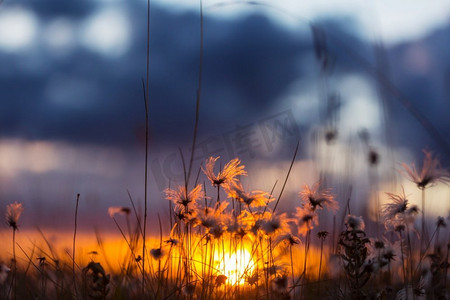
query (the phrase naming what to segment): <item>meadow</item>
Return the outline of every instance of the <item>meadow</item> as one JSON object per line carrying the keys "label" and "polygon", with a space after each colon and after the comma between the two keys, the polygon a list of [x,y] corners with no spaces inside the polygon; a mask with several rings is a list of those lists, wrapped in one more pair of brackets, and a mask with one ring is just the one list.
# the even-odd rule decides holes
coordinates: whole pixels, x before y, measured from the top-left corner
{"label": "meadow", "polygon": [[[414,204],[410,197],[412,191],[402,187],[399,193],[377,191],[386,195],[387,201],[373,200],[372,216],[358,213],[350,189],[349,193],[339,193],[322,172],[312,184],[299,183],[294,210],[282,211],[280,204],[286,199],[285,188],[297,159],[300,143],[295,148],[284,178],[279,178],[271,190],[253,190],[248,182],[252,176],[238,157],[228,161],[218,156],[205,157],[199,165],[193,164],[198,128],[202,81],[203,27],[201,22],[200,60],[194,131],[190,158],[185,160],[180,149],[184,181],[168,185],[163,194],[168,211],[149,221],[148,212],[156,200],[148,198],[149,108],[149,44],[147,44],[147,77],[143,82],[146,124],[144,203],[138,202],[130,195],[123,206],[110,206],[107,212],[118,234],[105,236],[93,230],[89,236],[78,233],[80,193],[74,197],[73,223],[73,231],[56,244],[48,236],[49,232],[20,227],[25,207],[19,202],[7,203],[5,220],[8,228],[2,234],[3,251],[0,258],[0,299],[411,299],[448,299],[450,295],[449,268],[450,234],[446,225],[450,220],[445,214],[436,218],[427,212],[425,204],[444,200],[429,198],[429,192],[434,186],[450,184],[450,172],[431,151],[423,150],[423,164],[419,168],[410,163],[402,163],[397,175],[409,181],[421,196],[419,205]],[[328,93],[328,80],[333,67],[322,30],[311,25],[322,90],[318,93],[328,100],[326,110],[335,104]],[[329,128],[320,138],[331,145],[338,137],[333,113],[326,117],[331,123],[324,127]],[[363,155],[374,174],[380,162],[380,154],[368,146]],[[149,235],[149,226],[157,229],[158,234]],[[362,140],[369,146],[369,138],[363,134]],[[147,43],[151,36],[148,30]]]}
{"label": "meadow", "polygon": [[[446,227],[448,219],[441,217],[431,222],[423,208],[410,203],[405,191],[399,195],[388,193],[389,201],[381,206],[378,212],[379,223],[369,221],[367,226],[363,217],[351,214],[351,202],[344,203],[337,199],[330,188],[318,181],[311,186],[305,185],[299,189],[296,212],[281,212],[276,209],[284,191],[274,196],[271,191],[248,190],[244,187],[245,177],[250,176],[238,158],[222,163],[219,157],[209,157],[204,163],[193,184],[167,188],[164,193],[169,205],[169,220],[157,220],[161,235],[144,239],[143,217],[130,196],[130,206],[108,208],[108,212],[123,240],[108,245],[107,238],[97,235],[97,251],[87,252],[77,246],[77,211],[73,212],[75,222],[72,249],[57,250],[41,231],[42,243],[35,242],[26,247],[16,242],[16,237],[26,233],[18,230],[23,207],[19,202],[8,204],[6,220],[11,232],[13,256],[1,263],[0,292],[2,299],[260,299],[310,299],[314,298],[365,299],[447,299],[449,290],[448,278],[450,242]],[[431,200],[426,198],[427,189],[440,182],[449,183],[450,174],[429,151],[425,153],[422,169],[403,164],[402,174],[417,185],[422,194],[422,203]],[[325,210],[333,216],[333,226],[325,227],[321,223]],[[170,227],[170,234],[163,234],[163,228]],[[368,225],[379,230],[369,230]],[[289,169],[284,182],[289,178]],[[344,216],[341,221],[335,216]]]}

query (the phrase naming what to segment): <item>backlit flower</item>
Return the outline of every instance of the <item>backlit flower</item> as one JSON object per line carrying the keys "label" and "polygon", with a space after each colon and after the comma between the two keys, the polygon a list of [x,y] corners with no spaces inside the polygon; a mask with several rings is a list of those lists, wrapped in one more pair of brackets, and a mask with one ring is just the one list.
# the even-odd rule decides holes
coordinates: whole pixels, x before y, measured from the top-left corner
{"label": "backlit flower", "polygon": [[215,279],[215,286],[220,286],[226,283],[226,281],[228,278],[227,276],[223,275],[218,275]]}
{"label": "backlit flower", "polygon": [[181,186],[177,189],[179,190],[169,189],[165,189],[166,199],[170,200],[177,206],[185,208],[189,206],[189,204],[194,203],[198,200],[202,199],[204,195],[202,191],[202,185],[198,184],[195,188],[188,193],[185,187],[186,186]]}
{"label": "backlit flower", "polygon": [[261,228],[265,234],[270,235],[276,233],[282,232],[286,232],[288,226],[287,222],[289,221],[287,217],[286,218],[286,213],[281,213],[283,214],[271,214],[270,217],[266,217],[263,221],[261,225]]}
{"label": "backlit flower", "polygon": [[179,240],[175,238],[175,230],[178,224],[176,223],[175,223],[171,230],[169,238],[166,241],[165,239],[165,243],[166,243],[172,246],[175,246],[179,244]]}
{"label": "backlit flower", "polygon": [[384,218],[389,220],[394,218],[397,214],[402,214],[407,210],[408,206],[408,201],[403,189],[403,193],[402,195],[398,195],[391,193],[386,193],[392,201],[391,203],[388,203],[384,205],[382,210],[382,214]]}
{"label": "backlit flower", "polygon": [[401,257],[401,245],[399,240],[394,243],[389,242],[387,239],[383,238],[381,239],[370,239],[370,243],[368,244],[368,248],[369,254],[368,259],[373,261],[377,261],[380,268],[387,265],[397,257]]}
{"label": "backlit flower", "polygon": [[209,228],[208,232],[210,235],[211,236],[217,239],[221,237],[225,233],[226,229],[225,225],[221,223],[219,223]]}
{"label": "backlit flower", "polygon": [[243,188],[241,183],[237,182],[233,182],[227,186],[227,190],[229,198],[234,198],[248,206],[260,207],[265,205],[272,200],[273,200],[267,192],[259,191],[245,192]]}
{"label": "backlit flower", "polygon": [[423,163],[420,173],[417,171],[414,164],[410,167],[404,163],[402,165],[406,173],[405,174],[408,179],[416,184],[418,188],[423,189],[438,182],[450,183],[450,172],[446,169],[442,168],[438,159],[432,157],[432,153],[428,151],[424,150],[425,157]]}
{"label": "backlit flower", "polygon": [[281,276],[277,276],[272,282],[273,286],[276,291],[281,293],[286,291],[288,287],[288,277],[285,275]]}
{"label": "backlit flower", "polygon": [[196,287],[194,283],[189,283],[185,285],[184,285],[181,290],[184,296],[189,298],[193,296],[195,292]]}
{"label": "backlit flower", "polygon": [[162,248],[155,248],[150,250],[150,255],[156,260],[157,260],[161,259],[164,254],[164,250],[163,252]]}
{"label": "backlit flower", "polygon": [[365,224],[362,217],[360,216],[358,217],[350,214],[346,216],[345,221],[345,225],[347,226],[347,230],[359,231],[363,231],[365,227]]}
{"label": "backlit flower", "polygon": [[327,235],[328,237],[329,232],[325,231],[321,231],[317,233],[318,238],[323,240],[326,239]]}
{"label": "backlit flower", "polygon": [[228,205],[228,203],[227,202],[223,202],[215,209],[208,207],[202,208],[197,210],[197,214],[195,219],[196,225],[200,225],[206,228],[209,228],[222,224],[223,214],[224,216],[224,211]]}
{"label": "backlit flower", "polygon": [[295,236],[290,233],[286,233],[286,234],[279,235],[275,240],[275,245],[277,245],[282,242],[286,243],[287,245],[292,246],[296,244],[300,244],[301,242],[299,238]]}
{"label": "backlit flower", "polygon": [[130,213],[130,208],[126,207],[117,207],[113,206],[115,207],[109,207],[108,209],[108,213],[111,218],[113,218],[116,214],[120,214],[129,215]]}
{"label": "backlit flower", "polygon": [[252,222],[252,218],[247,211],[243,211],[239,216],[235,217],[226,218],[225,221],[227,229],[227,232],[236,237],[238,237],[242,238],[247,234],[250,229]]}
{"label": "backlit flower", "polygon": [[7,205],[7,208],[6,219],[10,227],[12,227],[15,231],[18,227],[17,226],[17,223],[24,209],[21,203],[15,202],[14,203]]}
{"label": "backlit flower", "polygon": [[317,212],[315,212],[309,208],[302,207],[298,207],[296,208],[296,212],[294,215],[296,219],[295,218],[298,228],[298,234],[301,235],[305,235],[308,231],[313,229],[313,228],[319,224],[318,217],[316,213]]}
{"label": "backlit flower", "polygon": [[385,220],[385,224],[387,227],[391,227],[395,228],[396,226],[401,224],[406,225],[410,224],[414,222],[415,218],[419,211],[418,207],[415,205],[410,205],[408,200],[403,190],[403,195],[398,195],[391,193],[386,193],[393,202],[385,204],[382,211],[382,215]]}
{"label": "backlit flower", "polygon": [[213,186],[219,186],[223,184],[227,184],[235,181],[237,179],[234,177],[241,175],[245,175],[248,173],[244,169],[245,165],[240,165],[241,161],[237,158],[233,159],[224,166],[223,170],[216,175],[214,171],[215,162],[219,159],[219,156],[215,158],[211,157],[206,161],[205,168],[202,167],[202,169]]}
{"label": "backlit flower", "polygon": [[246,282],[250,285],[256,285],[258,282],[260,276],[259,275],[257,271],[255,270],[252,275],[246,275],[245,278],[246,278]]}
{"label": "backlit flower", "polygon": [[310,206],[313,211],[318,208],[322,208],[321,209],[325,207],[333,211],[338,211],[339,206],[334,197],[331,193],[331,189],[320,189],[320,182],[316,182],[311,188],[309,186],[305,185],[302,190],[299,194],[301,198],[303,203]]}
{"label": "backlit flower", "polygon": [[251,215],[247,218],[247,223],[249,224],[250,230],[256,237],[262,228],[262,226],[266,221],[267,219],[271,218],[272,213],[268,211],[264,211],[266,212],[257,212]]}

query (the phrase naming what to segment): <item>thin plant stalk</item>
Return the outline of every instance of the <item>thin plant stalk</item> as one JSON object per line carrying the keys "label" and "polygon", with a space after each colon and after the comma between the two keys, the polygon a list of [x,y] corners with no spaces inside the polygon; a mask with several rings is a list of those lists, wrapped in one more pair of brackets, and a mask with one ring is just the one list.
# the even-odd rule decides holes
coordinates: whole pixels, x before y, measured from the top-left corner
{"label": "thin plant stalk", "polygon": [[321,238],[320,255],[319,267],[318,276],[318,293],[320,299],[321,285],[321,272],[322,266],[323,252],[323,248],[324,238]]}
{"label": "thin plant stalk", "polygon": [[[399,231],[400,237],[400,243],[402,266],[404,281],[405,290],[407,290],[407,285],[408,281],[407,278],[405,262],[404,253],[404,245],[403,236],[401,232],[402,231]],[[406,294],[407,296],[407,293]]]}
{"label": "thin plant stalk", "polygon": [[303,277],[305,282],[306,282],[307,268],[307,260],[309,249],[310,239],[311,229],[308,229],[307,234],[306,232],[305,245],[305,249],[304,253],[305,257],[304,258],[304,262]]}
{"label": "thin plant stalk", "polygon": [[13,228],[13,277],[12,282],[13,292],[14,294],[13,299],[15,300],[17,295],[17,282],[16,278],[17,274],[17,268],[16,251],[15,247],[16,243],[16,230],[17,230],[14,226]]}
{"label": "thin plant stalk", "polygon": [[421,250],[422,252],[423,241],[424,243],[425,237],[425,188],[421,188],[421,200],[422,208],[421,215],[422,213],[421,228]]}
{"label": "thin plant stalk", "polygon": [[445,262],[446,262],[444,274],[444,287],[447,287],[447,275],[449,267],[448,261],[449,263],[450,246],[450,240],[449,243],[447,245],[447,253]]}
{"label": "thin plant stalk", "polygon": [[146,226],[147,222],[148,202],[148,160],[149,138],[149,86],[150,64],[149,60],[150,44],[150,0],[147,0],[147,32],[146,55],[146,77],[144,101],[145,103],[145,143],[145,164],[144,187],[144,214],[143,235],[142,258],[142,285],[141,289],[142,293],[141,296],[145,296],[145,275],[146,241]]}
{"label": "thin plant stalk", "polygon": [[289,177],[294,163],[295,161],[299,146],[299,142],[300,143],[298,140],[290,166],[288,171],[284,182],[281,190],[274,207],[272,213],[275,213],[277,207],[282,196]]}
{"label": "thin plant stalk", "polygon": [[412,271],[414,259],[413,256],[412,248],[410,235],[409,228],[410,227],[406,226],[407,234],[407,238],[409,253],[409,268],[410,266],[409,277],[411,281],[413,277],[413,269]]}
{"label": "thin plant stalk", "polygon": [[419,271],[420,271],[422,263],[422,258],[424,255],[426,251],[425,246],[426,227],[425,220],[425,188],[421,188],[421,196],[422,208],[421,212],[422,216],[421,223],[421,227],[420,246],[420,254],[418,267]]}
{"label": "thin plant stalk", "polygon": [[425,248],[424,247],[424,252],[419,259],[419,263],[416,268],[415,271],[418,272],[416,271],[420,270],[421,264],[425,256],[426,251],[428,250],[432,242],[434,237],[436,236],[435,246],[436,245],[437,245],[438,238],[439,236],[439,230],[440,228],[441,227],[437,226],[431,237],[428,242]]}
{"label": "thin plant stalk", "polygon": [[187,178],[187,182],[189,181],[193,163],[195,150],[198,131],[199,118],[199,114],[201,94],[202,85],[203,69],[203,61],[204,53],[203,55],[204,49],[203,45],[204,43],[204,28],[203,7],[202,0],[200,0],[200,46],[199,63],[199,67],[198,84],[196,96],[196,110],[194,128],[193,138],[191,150],[191,154],[190,158]]}
{"label": "thin plant stalk", "polygon": [[72,254],[72,266],[73,284],[75,292],[76,297],[78,298],[78,295],[76,281],[75,262],[76,248],[76,244],[77,224],[78,210],[80,194],[78,192],[76,200],[75,216],[74,219],[74,233],[73,237]]}
{"label": "thin plant stalk", "polygon": [[292,243],[290,246],[290,257],[291,269],[292,277],[293,293],[294,299],[296,299],[295,284],[295,278],[294,269],[293,260],[292,247]]}

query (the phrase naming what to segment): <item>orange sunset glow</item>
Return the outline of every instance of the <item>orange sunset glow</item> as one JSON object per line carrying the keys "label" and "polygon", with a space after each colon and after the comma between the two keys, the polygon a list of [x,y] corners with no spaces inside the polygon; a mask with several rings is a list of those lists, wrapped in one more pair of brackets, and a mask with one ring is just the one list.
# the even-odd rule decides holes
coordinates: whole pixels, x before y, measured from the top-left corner
{"label": "orange sunset glow", "polygon": [[380,299],[395,300],[450,299],[450,50],[450,2],[446,0],[421,1],[377,0],[276,0],[126,0],[33,1],[0,0],[0,237],[0,300],[129,300],[259,300]]}

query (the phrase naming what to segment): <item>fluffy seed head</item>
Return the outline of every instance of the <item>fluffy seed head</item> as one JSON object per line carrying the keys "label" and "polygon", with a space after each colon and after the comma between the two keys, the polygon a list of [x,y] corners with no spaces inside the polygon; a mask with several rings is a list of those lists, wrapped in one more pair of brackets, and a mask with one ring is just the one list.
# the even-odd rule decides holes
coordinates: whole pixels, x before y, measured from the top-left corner
{"label": "fluffy seed head", "polygon": [[21,203],[15,202],[7,205],[7,209],[6,218],[8,225],[14,229],[15,231],[18,228],[17,223],[24,209]]}

